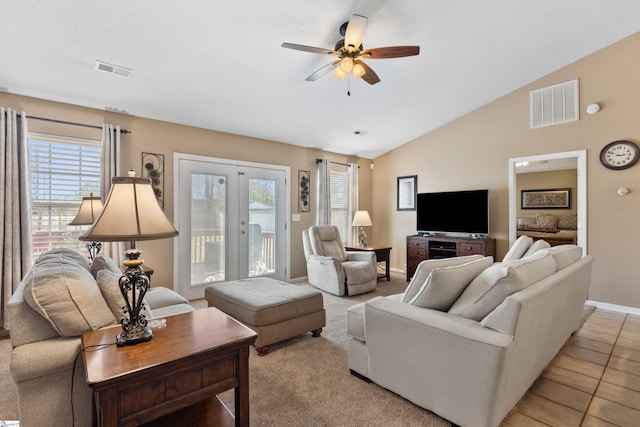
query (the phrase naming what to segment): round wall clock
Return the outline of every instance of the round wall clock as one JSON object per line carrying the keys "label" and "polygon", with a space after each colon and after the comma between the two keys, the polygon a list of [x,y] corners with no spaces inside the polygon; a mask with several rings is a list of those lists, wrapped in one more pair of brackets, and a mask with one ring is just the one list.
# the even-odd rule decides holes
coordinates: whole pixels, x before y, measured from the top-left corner
{"label": "round wall clock", "polygon": [[600,153],[600,162],[606,167],[613,170],[620,170],[628,168],[634,165],[640,157],[640,150],[636,144],[627,140],[619,140],[610,143],[603,147]]}

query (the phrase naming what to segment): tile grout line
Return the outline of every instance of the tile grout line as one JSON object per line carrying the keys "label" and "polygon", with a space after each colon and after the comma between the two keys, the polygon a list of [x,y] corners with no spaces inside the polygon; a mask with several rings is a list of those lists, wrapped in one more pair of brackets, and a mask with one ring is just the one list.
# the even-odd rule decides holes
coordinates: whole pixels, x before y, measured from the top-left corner
{"label": "tile grout line", "polygon": [[[593,393],[590,398],[582,417],[580,424],[581,426],[584,422],[587,414],[592,404],[594,398],[599,388],[611,360],[612,356],[625,323],[628,315],[624,314],[624,319],[621,324],[617,334],[616,339],[611,348],[611,351],[608,356],[607,361],[601,374]],[[613,424],[613,423],[607,420],[601,420]]]}

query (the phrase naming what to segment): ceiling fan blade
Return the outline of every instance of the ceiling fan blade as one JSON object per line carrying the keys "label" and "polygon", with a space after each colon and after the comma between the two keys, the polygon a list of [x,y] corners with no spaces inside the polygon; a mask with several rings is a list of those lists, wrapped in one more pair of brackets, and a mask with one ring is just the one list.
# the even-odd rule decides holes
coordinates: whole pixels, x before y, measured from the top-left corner
{"label": "ceiling fan blade", "polygon": [[344,45],[348,50],[351,46],[353,50],[357,48],[361,45],[367,29],[368,18],[360,15],[354,14],[348,23],[345,34]]}
{"label": "ceiling fan blade", "polygon": [[324,66],[316,71],[310,75],[304,80],[309,81],[314,81],[319,79],[320,78],[333,71],[335,67],[337,67],[340,61],[338,60]]}
{"label": "ceiling fan blade", "polygon": [[368,58],[375,59],[394,58],[410,56],[419,55],[420,51],[420,46],[392,46],[388,47],[384,47],[371,49],[362,52],[361,56]]}
{"label": "ceiling fan blade", "polygon": [[373,85],[381,81],[378,75],[365,63],[361,61],[358,61],[359,65],[360,65],[365,69],[365,73],[361,78],[365,81],[371,85]]}
{"label": "ceiling fan blade", "polygon": [[284,42],[280,47],[296,50],[314,53],[331,55],[337,53],[330,49],[315,47],[303,45]]}

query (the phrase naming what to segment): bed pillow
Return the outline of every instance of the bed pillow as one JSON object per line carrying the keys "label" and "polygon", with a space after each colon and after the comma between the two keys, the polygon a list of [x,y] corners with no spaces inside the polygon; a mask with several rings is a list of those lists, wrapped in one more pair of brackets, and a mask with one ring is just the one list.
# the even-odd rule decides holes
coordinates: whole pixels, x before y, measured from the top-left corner
{"label": "bed pillow", "polygon": [[558,229],[563,230],[577,230],[577,215],[560,215],[558,218],[558,223],[557,225]]}
{"label": "bed pillow", "polygon": [[526,258],[505,263],[493,265],[482,272],[472,281],[460,297],[452,306],[449,313],[479,321],[490,313],[510,295],[519,291],[534,283],[556,272],[557,266],[554,256],[549,253],[538,253]]}
{"label": "bed pillow", "polygon": [[557,231],[558,227],[558,216],[549,214],[539,214],[536,219],[537,225],[539,230],[544,231]]}
{"label": "bed pillow", "polygon": [[493,264],[493,257],[489,256],[463,264],[433,269],[421,288],[409,303],[421,307],[443,311],[447,311],[458,298],[473,279],[484,270]]}

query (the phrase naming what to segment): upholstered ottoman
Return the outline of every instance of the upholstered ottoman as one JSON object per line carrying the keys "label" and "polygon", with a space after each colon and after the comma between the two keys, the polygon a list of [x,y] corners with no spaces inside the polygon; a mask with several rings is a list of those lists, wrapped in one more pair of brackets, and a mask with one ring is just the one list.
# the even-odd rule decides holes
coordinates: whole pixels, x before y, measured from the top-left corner
{"label": "upholstered ottoman", "polygon": [[258,355],[266,355],[271,344],[311,331],[314,337],[318,337],[326,323],[325,311],[323,305],[323,298],[321,292],[300,287],[268,278],[251,278],[241,280],[212,284],[205,288],[205,298],[210,306],[217,308],[245,324],[256,332],[258,336],[254,344]]}

